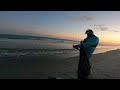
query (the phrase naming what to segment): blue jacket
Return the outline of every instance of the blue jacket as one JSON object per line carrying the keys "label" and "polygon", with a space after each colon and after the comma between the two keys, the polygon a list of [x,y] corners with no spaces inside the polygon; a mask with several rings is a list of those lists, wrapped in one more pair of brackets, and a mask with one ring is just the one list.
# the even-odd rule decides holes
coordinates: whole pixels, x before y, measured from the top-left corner
{"label": "blue jacket", "polygon": [[84,49],[89,59],[96,48],[99,42],[99,38],[97,36],[93,35],[94,36],[89,37],[91,38],[85,39],[85,43],[83,40],[83,43]]}

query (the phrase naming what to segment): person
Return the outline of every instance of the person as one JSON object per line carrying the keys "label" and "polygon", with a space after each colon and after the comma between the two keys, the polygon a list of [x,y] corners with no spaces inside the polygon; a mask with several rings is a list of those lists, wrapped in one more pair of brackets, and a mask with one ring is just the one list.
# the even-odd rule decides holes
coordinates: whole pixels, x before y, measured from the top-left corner
{"label": "person", "polygon": [[91,66],[89,61],[98,44],[99,42],[99,38],[95,35],[94,34],[93,30],[89,29],[87,29],[85,33],[86,35],[87,33],[87,36],[84,40],[80,42],[81,43],[77,45],[73,45],[74,48],[80,50],[80,58],[77,72],[78,76],[78,79],[88,79],[89,74],[90,76],[91,70]]}

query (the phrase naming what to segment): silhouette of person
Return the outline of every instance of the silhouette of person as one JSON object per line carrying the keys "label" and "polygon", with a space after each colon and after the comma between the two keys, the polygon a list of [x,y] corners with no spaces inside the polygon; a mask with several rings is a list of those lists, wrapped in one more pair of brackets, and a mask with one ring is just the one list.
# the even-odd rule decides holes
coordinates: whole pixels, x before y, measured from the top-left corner
{"label": "silhouette of person", "polygon": [[77,72],[78,76],[78,79],[88,79],[89,74],[90,76],[91,70],[91,66],[89,60],[96,48],[99,42],[99,38],[95,35],[94,36],[94,32],[90,29],[87,29],[85,33],[86,35],[87,33],[87,36],[84,40],[80,42],[81,43],[77,45],[73,45],[74,48],[80,50],[80,58]]}

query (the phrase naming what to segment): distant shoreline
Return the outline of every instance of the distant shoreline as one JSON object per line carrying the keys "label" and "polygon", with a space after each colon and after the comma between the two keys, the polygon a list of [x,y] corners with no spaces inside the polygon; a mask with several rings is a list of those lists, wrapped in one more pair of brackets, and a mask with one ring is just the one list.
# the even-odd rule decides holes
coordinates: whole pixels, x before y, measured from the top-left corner
{"label": "distant shoreline", "polygon": [[61,40],[65,41],[63,40],[70,41],[81,42],[76,40],[63,39],[50,37],[44,37],[36,36],[26,35],[22,35],[8,34],[0,34],[0,38],[7,39],[27,39],[34,40],[47,39],[52,39],[57,40]]}

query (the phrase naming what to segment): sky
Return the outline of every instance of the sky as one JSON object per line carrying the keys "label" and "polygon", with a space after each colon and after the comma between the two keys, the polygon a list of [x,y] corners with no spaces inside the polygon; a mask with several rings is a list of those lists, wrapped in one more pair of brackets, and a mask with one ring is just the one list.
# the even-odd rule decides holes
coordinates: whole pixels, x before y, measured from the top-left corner
{"label": "sky", "polygon": [[91,29],[93,30],[95,35],[99,37],[100,41],[101,44],[118,45],[120,45],[120,11],[0,11],[0,34],[13,34],[28,35],[39,36],[52,37],[66,39],[72,40],[76,40],[80,41],[84,39],[86,37],[85,32],[87,29]]}

